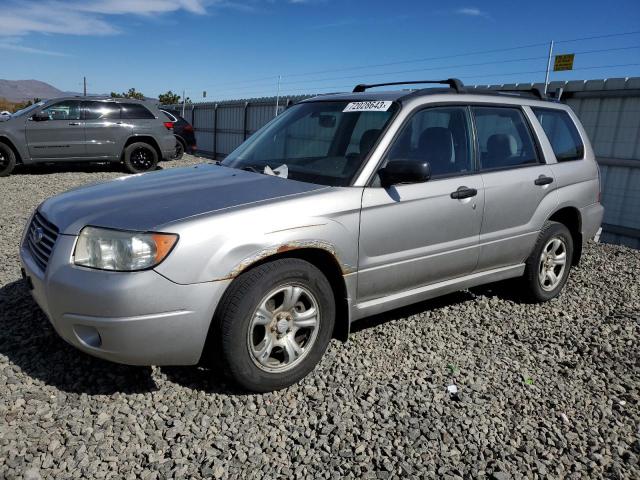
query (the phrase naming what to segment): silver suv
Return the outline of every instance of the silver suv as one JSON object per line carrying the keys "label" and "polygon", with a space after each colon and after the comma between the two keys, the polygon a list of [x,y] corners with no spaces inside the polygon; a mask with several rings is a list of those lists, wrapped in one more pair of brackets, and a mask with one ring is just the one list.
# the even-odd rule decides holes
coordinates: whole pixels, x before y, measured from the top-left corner
{"label": "silver suv", "polygon": [[599,201],[599,172],[587,136],[571,109],[538,93],[467,91],[458,80],[448,80],[449,88],[368,92],[369,86],[359,85],[353,93],[318,96],[293,106],[265,126],[220,163],[168,170],[76,189],[41,203],[27,226],[21,246],[23,274],[34,297],[64,339],[87,353],[117,362],[139,365],[190,365],[213,357],[240,386],[257,392],[281,388],[298,381],[315,367],[333,336],[346,341],[352,323],[367,316],[484,283],[516,278],[520,293],[531,301],[545,301],[558,296],[581,255],[581,247],[598,231],[604,210]]}
{"label": "silver suv", "polygon": [[128,172],[139,173],[154,170],[160,159],[170,160],[175,154],[175,139],[173,135],[173,125],[153,104],[136,100],[92,97],[68,97],[42,101],[13,114],[5,121],[0,122],[0,176],[9,176],[17,163],[27,164],[64,161],[89,161],[122,162]]}

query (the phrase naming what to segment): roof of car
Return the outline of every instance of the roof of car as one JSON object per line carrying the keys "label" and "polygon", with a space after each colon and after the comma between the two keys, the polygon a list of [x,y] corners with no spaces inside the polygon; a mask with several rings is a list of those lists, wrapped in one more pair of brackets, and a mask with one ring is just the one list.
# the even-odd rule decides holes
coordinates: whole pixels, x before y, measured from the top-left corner
{"label": "roof of car", "polygon": [[152,103],[152,99],[146,100],[141,100],[132,98],[114,97],[109,96],[89,95],[85,96],[79,95],[74,96],[65,96],[46,99],[46,101],[54,101],[75,100],[98,101],[112,101],[117,102],[138,103],[145,104]]}

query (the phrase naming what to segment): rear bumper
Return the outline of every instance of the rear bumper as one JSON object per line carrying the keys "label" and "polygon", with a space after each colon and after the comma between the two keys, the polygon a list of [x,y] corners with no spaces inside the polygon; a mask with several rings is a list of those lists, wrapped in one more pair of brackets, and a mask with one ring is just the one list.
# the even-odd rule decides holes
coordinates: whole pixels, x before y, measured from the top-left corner
{"label": "rear bumper", "polygon": [[193,365],[200,360],[211,320],[217,304],[229,282],[212,282],[184,285],[174,283],[153,270],[127,273],[98,271],[74,266],[69,260],[75,240],[74,236],[60,235],[45,273],[35,263],[28,249],[22,246],[20,251],[22,264],[32,296],[48,317],[56,332],[66,341],[86,353],[115,362],[133,365]]}
{"label": "rear bumper", "polygon": [[582,224],[582,238],[584,243],[594,238],[600,227],[603,219],[604,209],[600,203],[596,203],[580,209]]}

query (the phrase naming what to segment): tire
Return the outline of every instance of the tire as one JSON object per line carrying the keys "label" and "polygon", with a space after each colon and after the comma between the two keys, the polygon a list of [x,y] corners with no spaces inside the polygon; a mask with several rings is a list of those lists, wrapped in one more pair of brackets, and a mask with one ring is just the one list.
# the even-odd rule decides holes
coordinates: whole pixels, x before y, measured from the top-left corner
{"label": "tire", "polygon": [[233,282],[223,297],[215,315],[214,324],[217,329],[222,365],[226,374],[242,388],[256,392],[266,392],[281,389],[296,383],[312,371],[323,355],[331,339],[335,320],[335,301],[331,286],[321,271],[308,262],[298,259],[280,259],[257,267],[242,274]]}
{"label": "tire", "polygon": [[158,154],[153,146],[144,142],[136,142],[127,146],[124,151],[124,165],[126,170],[130,173],[138,174],[155,170],[158,163]]}
{"label": "tire", "polygon": [[180,140],[176,138],[176,145],[175,154],[173,158],[173,160],[181,160],[185,152],[185,147],[181,140]]}
{"label": "tire", "polygon": [[11,148],[6,144],[0,142],[0,177],[4,177],[9,176],[14,169],[16,164],[16,159],[15,154]]}
{"label": "tire", "polygon": [[523,277],[524,291],[527,300],[537,303],[548,301],[558,296],[562,290],[568,279],[574,251],[572,237],[567,227],[561,223],[550,221],[543,226],[533,251],[526,261],[525,273]]}

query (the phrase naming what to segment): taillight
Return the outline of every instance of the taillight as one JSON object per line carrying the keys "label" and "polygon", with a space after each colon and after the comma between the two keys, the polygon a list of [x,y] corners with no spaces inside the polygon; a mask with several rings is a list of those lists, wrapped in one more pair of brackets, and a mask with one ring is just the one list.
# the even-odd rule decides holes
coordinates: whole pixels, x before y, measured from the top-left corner
{"label": "taillight", "polygon": [[193,132],[194,129],[193,129],[192,125],[188,124],[184,127],[184,131],[189,132]]}
{"label": "taillight", "polygon": [[166,121],[168,122],[164,122],[164,126],[169,130],[172,130],[174,126],[174,122]]}

